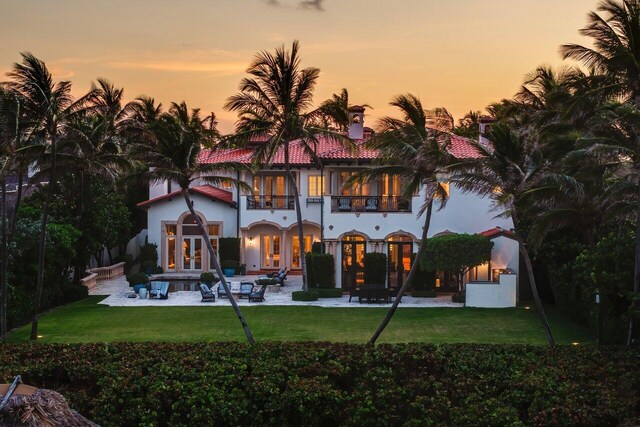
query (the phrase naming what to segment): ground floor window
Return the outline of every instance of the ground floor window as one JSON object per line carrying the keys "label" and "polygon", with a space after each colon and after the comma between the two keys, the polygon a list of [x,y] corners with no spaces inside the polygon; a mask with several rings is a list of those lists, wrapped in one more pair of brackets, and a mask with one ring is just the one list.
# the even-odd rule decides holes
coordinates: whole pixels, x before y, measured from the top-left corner
{"label": "ground floor window", "polygon": [[261,267],[267,269],[276,268],[280,268],[281,264],[281,235],[269,235],[263,234],[261,237]]}

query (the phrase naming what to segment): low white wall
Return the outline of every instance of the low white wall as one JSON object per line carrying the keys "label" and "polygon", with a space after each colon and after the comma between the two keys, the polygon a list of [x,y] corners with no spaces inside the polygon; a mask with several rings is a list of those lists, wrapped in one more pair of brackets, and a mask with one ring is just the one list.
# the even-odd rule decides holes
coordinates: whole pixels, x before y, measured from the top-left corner
{"label": "low white wall", "polygon": [[466,306],[470,307],[493,308],[501,308],[516,307],[516,301],[517,275],[513,274],[500,274],[500,283],[482,282],[471,282],[466,285]]}

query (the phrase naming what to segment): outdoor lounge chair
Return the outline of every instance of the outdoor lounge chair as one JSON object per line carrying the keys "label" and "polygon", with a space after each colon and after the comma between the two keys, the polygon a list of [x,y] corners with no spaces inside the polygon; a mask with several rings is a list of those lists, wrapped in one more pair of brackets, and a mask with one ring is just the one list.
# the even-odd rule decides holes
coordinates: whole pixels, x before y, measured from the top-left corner
{"label": "outdoor lounge chair", "polygon": [[205,284],[200,284],[199,286],[202,298],[201,302],[215,302],[216,297],[213,291],[209,289],[209,287]]}
{"label": "outdoor lounge chair", "polygon": [[260,289],[256,292],[252,292],[249,296],[249,302],[260,302],[264,301],[264,294],[266,290],[267,286],[268,285],[262,285]]}
{"label": "outdoor lounge chair", "polygon": [[240,285],[239,299],[245,298],[249,298],[252,293],[253,293],[254,284],[250,282],[241,282]]}
{"label": "outdoor lounge chair", "polygon": [[285,270],[284,272],[273,278],[275,280],[275,284],[278,284],[284,287],[286,278],[287,278],[288,272]]}
{"label": "outdoor lounge chair", "polygon": [[229,298],[229,296],[226,292],[223,286],[221,281],[217,283],[217,295],[219,299],[222,298]]}
{"label": "outdoor lounge chair", "polygon": [[153,297],[161,299],[168,299],[169,282],[156,282],[151,284],[151,289],[149,293],[150,297]]}
{"label": "outdoor lounge chair", "polygon": [[[288,267],[282,267],[278,272],[274,273],[269,273],[265,275],[267,278],[274,278],[286,272],[287,268]],[[261,277],[261,276],[257,278],[260,279]]]}

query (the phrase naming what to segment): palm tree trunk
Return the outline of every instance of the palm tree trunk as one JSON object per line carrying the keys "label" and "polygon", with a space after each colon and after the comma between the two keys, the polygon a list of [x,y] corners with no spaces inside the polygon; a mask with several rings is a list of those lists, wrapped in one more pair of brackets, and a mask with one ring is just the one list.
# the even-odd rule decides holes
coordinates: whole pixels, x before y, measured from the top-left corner
{"label": "palm tree trunk", "polygon": [[0,272],[0,343],[5,342],[8,331],[7,315],[8,283],[8,250],[7,227],[7,219],[6,188],[6,176],[3,170],[2,176],[0,179],[0,185],[2,185],[1,196],[1,203],[2,217],[1,222],[2,242],[0,250],[0,263],[1,261]]}
{"label": "palm tree trunk", "polygon": [[250,345],[254,345],[255,341],[248,325],[236,301],[231,295],[230,290],[223,273],[212,245],[208,234],[201,220],[195,211],[187,189],[182,189],[182,193],[188,208],[191,214],[194,218],[202,236],[203,237],[214,266],[216,272],[232,306],[242,326],[248,341]]}
{"label": "palm tree trunk", "polygon": [[[637,214],[635,232],[635,255],[634,274],[633,291],[634,295],[638,295],[640,292],[640,208]],[[632,345],[634,341],[634,320],[632,315],[629,321],[627,343],[628,346]],[[640,200],[640,194],[639,196],[639,202]]]}
{"label": "palm tree trunk", "polygon": [[379,337],[391,320],[400,302],[402,297],[412,284],[420,263],[420,258],[425,249],[429,230],[432,213],[433,203],[433,196],[431,195],[428,201],[425,220],[420,244],[407,278],[400,289],[392,305],[387,314],[369,341],[369,345],[374,345]]}
{"label": "palm tree trunk", "polygon": [[304,237],[302,217],[300,205],[298,186],[294,175],[291,170],[289,162],[289,144],[287,140],[285,143],[284,158],[285,156],[285,169],[288,175],[294,194],[294,199],[298,232],[299,245],[300,263],[302,271],[302,291],[308,291],[307,276],[306,258],[304,255]]}
{"label": "palm tree trunk", "polygon": [[47,189],[43,205],[39,241],[39,250],[37,276],[35,306],[35,310],[32,322],[30,340],[37,340],[38,334],[38,325],[40,308],[41,304],[44,281],[45,265],[46,232],[51,196],[55,192],[56,168],[56,136],[55,131],[49,133],[52,135],[51,144],[51,166],[50,181]]}
{"label": "palm tree trunk", "polygon": [[526,266],[531,289],[537,312],[544,329],[547,339],[549,345],[553,347],[555,343],[544,309],[539,296],[533,272],[531,261],[523,240],[519,231],[518,218],[514,208],[511,213],[511,217],[514,224],[514,228],[519,246],[519,250],[524,260]]}

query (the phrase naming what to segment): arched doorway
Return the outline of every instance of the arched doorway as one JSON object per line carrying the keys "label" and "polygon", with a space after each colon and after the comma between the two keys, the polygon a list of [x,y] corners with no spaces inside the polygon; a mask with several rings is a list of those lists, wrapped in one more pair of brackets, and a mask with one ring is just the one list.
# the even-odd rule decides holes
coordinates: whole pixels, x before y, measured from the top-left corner
{"label": "arched doorway", "polygon": [[411,265],[411,257],[413,250],[413,241],[410,236],[399,234],[391,236],[388,240],[388,278],[389,288],[399,288],[406,282]]}
{"label": "arched doorway", "polygon": [[[207,247],[194,218],[190,213],[186,212],[176,222],[170,223],[164,223],[164,240],[163,247],[166,254],[163,258],[163,268],[167,271],[189,271],[198,272],[205,271],[212,265],[212,261],[209,256]],[[202,215],[198,214],[202,222],[206,225],[210,240],[215,252],[217,253],[218,239],[220,232],[220,223],[208,223]]]}
{"label": "arched doorway", "polygon": [[348,235],[342,238],[341,244],[342,262],[342,287],[346,292],[358,286],[364,284],[364,255],[366,252],[366,243],[364,237],[357,235]]}

